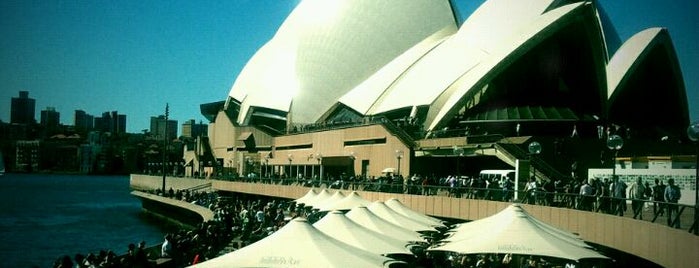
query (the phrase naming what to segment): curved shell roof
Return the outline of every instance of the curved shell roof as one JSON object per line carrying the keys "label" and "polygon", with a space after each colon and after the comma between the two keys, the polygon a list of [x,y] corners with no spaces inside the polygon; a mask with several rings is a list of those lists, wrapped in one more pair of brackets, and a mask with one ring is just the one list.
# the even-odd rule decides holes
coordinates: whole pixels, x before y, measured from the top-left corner
{"label": "curved shell roof", "polygon": [[229,96],[241,103],[241,110],[237,122],[244,124],[252,106],[292,112],[294,122],[301,123],[314,122],[343,95],[400,54],[437,32],[450,27],[457,30],[449,1],[416,0],[403,2],[399,5],[389,1],[357,0],[305,0],[298,5],[281,26],[275,36],[254,55],[241,72],[231,89]]}
{"label": "curved shell roof", "polygon": [[[374,116],[416,107],[428,107],[423,123],[426,130],[441,129],[462,111],[469,98],[489,87],[491,82],[529,52],[542,47],[549,37],[556,36],[570,25],[575,25],[580,37],[576,42],[585,44],[578,47],[589,51],[583,75],[587,82],[580,87],[587,102],[596,101],[593,112],[604,110],[615,90],[627,75],[634,72],[634,63],[658,36],[661,30],[655,28],[638,33],[616,51],[618,37],[603,10],[598,9],[593,1],[521,0],[487,0],[457,29],[449,1],[416,0],[403,2],[399,5],[388,1],[358,0],[304,0],[290,15],[273,38],[253,56],[238,77],[228,95],[242,105],[236,122],[246,125],[255,107],[287,112],[290,123],[311,123],[332,114],[333,110],[347,107],[363,116]],[[610,50],[616,54],[608,60]]]}
{"label": "curved shell roof", "polygon": [[[425,49],[419,45],[415,47],[408,53],[421,54],[422,56],[405,70],[400,58],[385,67],[402,69],[400,77],[393,76],[394,81],[386,88],[374,88],[375,91],[384,93],[381,99],[375,103],[367,113],[372,114],[378,114],[400,108],[432,104],[438,96],[464,74],[470,71],[488,57],[501,43],[540,16],[553,1],[487,1],[480,7],[466,20],[457,33],[447,38],[425,54],[420,53]],[[364,110],[356,108],[360,100],[347,98],[342,98],[342,102],[358,111]],[[386,79],[386,73],[399,73],[395,71],[387,71],[381,70],[367,81]]]}
{"label": "curved shell roof", "polygon": [[648,51],[654,41],[656,42],[663,30],[663,28],[653,28],[647,29],[636,34],[626,41],[614,55],[610,60],[607,66],[607,70],[608,98],[611,97],[625,76],[628,75],[633,65],[638,63],[638,61],[642,59],[642,55]]}

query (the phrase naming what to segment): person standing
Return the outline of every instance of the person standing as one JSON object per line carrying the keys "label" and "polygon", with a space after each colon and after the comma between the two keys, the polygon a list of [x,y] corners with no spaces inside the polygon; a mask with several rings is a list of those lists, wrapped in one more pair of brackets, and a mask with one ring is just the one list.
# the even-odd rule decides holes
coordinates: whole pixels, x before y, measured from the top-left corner
{"label": "person standing", "polygon": [[[668,179],[668,184],[664,192],[664,198],[667,203],[667,210],[668,214],[667,217],[668,225],[671,227],[680,228],[680,222],[679,218],[677,214],[678,207],[677,203],[681,197],[681,192],[678,186],[674,185],[674,179]],[[677,217],[677,218],[673,223],[673,217]]]}
{"label": "person standing", "polygon": [[633,218],[636,219],[637,215],[642,220],[642,211],[644,203],[645,195],[646,190],[641,177],[638,177],[634,183],[629,187],[629,198],[632,199],[632,204]]}
{"label": "person standing", "polygon": [[655,179],[655,184],[652,189],[652,194],[654,203],[653,204],[654,216],[660,216],[664,215],[664,209],[665,205],[664,204],[659,202],[664,202],[664,196],[665,186],[662,181],[659,181],[659,179]]}
{"label": "person standing", "polygon": [[594,195],[594,189],[588,182],[588,180],[583,180],[583,184],[581,185],[579,194],[580,196],[580,201],[578,209],[590,211],[588,210],[591,210],[593,197]]}
{"label": "person standing", "polygon": [[612,178],[612,183],[610,186],[610,191],[612,199],[612,213],[621,216],[623,216],[624,211],[626,210],[626,191],[627,185],[615,175]]}
{"label": "person standing", "polygon": [[168,235],[165,235],[163,244],[161,246],[161,257],[164,258],[171,258],[172,256],[172,237],[170,234],[166,234]]}

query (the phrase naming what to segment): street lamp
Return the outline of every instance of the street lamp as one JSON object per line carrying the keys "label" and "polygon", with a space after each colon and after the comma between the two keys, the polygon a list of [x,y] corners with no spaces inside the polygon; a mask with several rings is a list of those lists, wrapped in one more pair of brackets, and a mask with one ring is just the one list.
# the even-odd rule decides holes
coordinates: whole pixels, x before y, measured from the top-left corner
{"label": "street lamp", "polygon": [[456,162],[456,172],[457,178],[461,179],[460,178],[459,163],[459,162],[461,155],[462,157],[464,153],[464,149],[456,146],[454,146],[453,149],[453,154],[457,157]]}
{"label": "street lamp", "polygon": [[272,177],[268,174],[270,173],[269,170],[269,161],[270,157],[271,156],[267,155],[265,157],[265,176],[269,178],[270,178]]}
{"label": "street lamp", "polygon": [[396,150],[395,153],[395,155],[397,159],[397,175],[400,176],[400,166],[401,160],[403,157],[403,151],[401,150]]}
{"label": "street lamp", "polygon": [[693,123],[688,127],[687,132],[688,138],[695,143],[696,150],[695,161],[695,200],[694,223],[693,230],[695,235],[699,235],[699,121]]}
{"label": "street lamp", "polygon": [[169,107],[169,103],[166,103],[164,121],[164,135],[163,146],[162,164],[163,162],[162,169],[162,188],[163,196],[165,195],[166,183],[166,167],[165,162],[168,160],[165,160],[169,157],[167,156],[168,150],[168,127]]}
{"label": "street lamp", "polygon": [[[530,177],[535,175],[534,162],[535,156],[540,154],[542,150],[542,147],[540,143],[536,141],[532,141],[528,146],[529,158]],[[514,199],[518,201],[519,183],[519,177],[515,175],[515,186]]]}
{"label": "street lamp", "polygon": [[319,170],[319,178],[322,184],[323,178],[323,167],[322,163],[323,155],[321,153],[317,153],[316,156],[317,162],[318,160]]}
{"label": "street lamp", "polygon": [[289,172],[287,176],[287,178],[290,178],[292,171],[292,166],[293,156],[292,154],[288,154],[287,157],[288,157],[289,165]]}
{"label": "street lamp", "polygon": [[615,171],[616,169],[616,162],[618,151],[623,147],[624,143],[623,139],[618,135],[614,134],[609,136],[606,142],[606,144],[609,149],[614,151],[613,167],[612,180],[616,175]]}
{"label": "street lamp", "polygon": [[250,176],[253,169],[252,163],[252,159],[248,156],[247,156],[243,159],[245,159],[244,174],[246,177],[251,178],[251,176]]}

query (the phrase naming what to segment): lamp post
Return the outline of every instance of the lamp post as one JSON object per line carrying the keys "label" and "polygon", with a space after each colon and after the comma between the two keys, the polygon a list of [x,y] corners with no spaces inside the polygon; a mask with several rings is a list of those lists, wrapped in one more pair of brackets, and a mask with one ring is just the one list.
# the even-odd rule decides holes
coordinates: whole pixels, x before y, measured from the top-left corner
{"label": "lamp post", "polygon": [[[542,150],[542,147],[540,143],[536,141],[532,141],[528,146],[529,157],[530,177],[535,175],[534,162],[535,156],[540,154]],[[515,179],[515,191],[514,196],[515,200],[518,200],[519,183],[519,179],[517,176]]]}
{"label": "lamp post", "polygon": [[290,178],[292,171],[292,166],[293,156],[292,154],[288,154],[287,157],[288,157],[289,165],[289,172],[287,176],[287,178]]}
{"label": "lamp post", "polygon": [[267,178],[271,178],[269,174],[269,159],[270,159],[269,155],[266,155],[265,158],[265,175]]}
{"label": "lamp post", "polygon": [[612,180],[616,175],[615,171],[616,169],[616,161],[617,155],[619,150],[623,147],[624,143],[623,139],[618,135],[614,134],[609,136],[606,142],[606,144],[609,149],[614,151],[613,167]]}
{"label": "lamp post", "polygon": [[453,153],[456,157],[456,172],[457,178],[461,179],[460,178],[459,162],[461,157],[464,153],[464,149],[456,146],[454,146],[453,149]]}
{"label": "lamp post", "polygon": [[397,159],[397,175],[400,176],[401,171],[400,166],[401,160],[403,157],[403,151],[401,150],[396,150],[395,153],[395,155]]}
{"label": "lamp post", "polygon": [[694,224],[693,231],[695,235],[699,235],[699,121],[693,123],[688,127],[687,132],[689,139],[695,143],[696,150],[695,161],[695,203],[694,220]]}
{"label": "lamp post", "polygon": [[163,162],[162,169],[163,176],[162,179],[162,188],[163,196],[165,196],[166,182],[166,166],[165,164],[167,160],[168,142],[168,127],[169,107],[169,103],[166,103],[164,122],[164,138],[163,143],[164,141],[163,155],[162,164]]}
{"label": "lamp post", "polygon": [[323,178],[323,167],[322,163],[323,155],[321,153],[317,153],[316,156],[317,162],[318,160],[319,170],[319,178],[322,184]]}

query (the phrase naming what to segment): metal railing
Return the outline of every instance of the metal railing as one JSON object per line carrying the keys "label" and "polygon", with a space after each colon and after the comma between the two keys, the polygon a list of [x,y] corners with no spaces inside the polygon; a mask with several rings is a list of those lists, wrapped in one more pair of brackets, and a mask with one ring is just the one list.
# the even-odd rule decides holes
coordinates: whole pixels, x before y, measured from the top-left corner
{"label": "metal railing", "polygon": [[514,190],[504,190],[500,188],[484,188],[440,186],[434,185],[424,186],[417,184],[405,184],[387,180],[368,181],[364,180],[329,181],[325,180],[299,179],[261,178],[227,177],[229,178],[211,178],[239,182],[324,188],[353,191],[368,191],[420,195],[441,196],[479,200],[487,200],[505,202],[516,202],[537,205],[573,209],[626,217],[661,224],[680,229],[687,229],[689,233],[693,233],[698,223],[694,220],[695,207],[690,205],[664,202],[641,199],[617,198],[606,196],[585,196],[573,193],[559,192],[548,192],[544,190],[528,191],[518,191],[519,200],[514,200]]}

